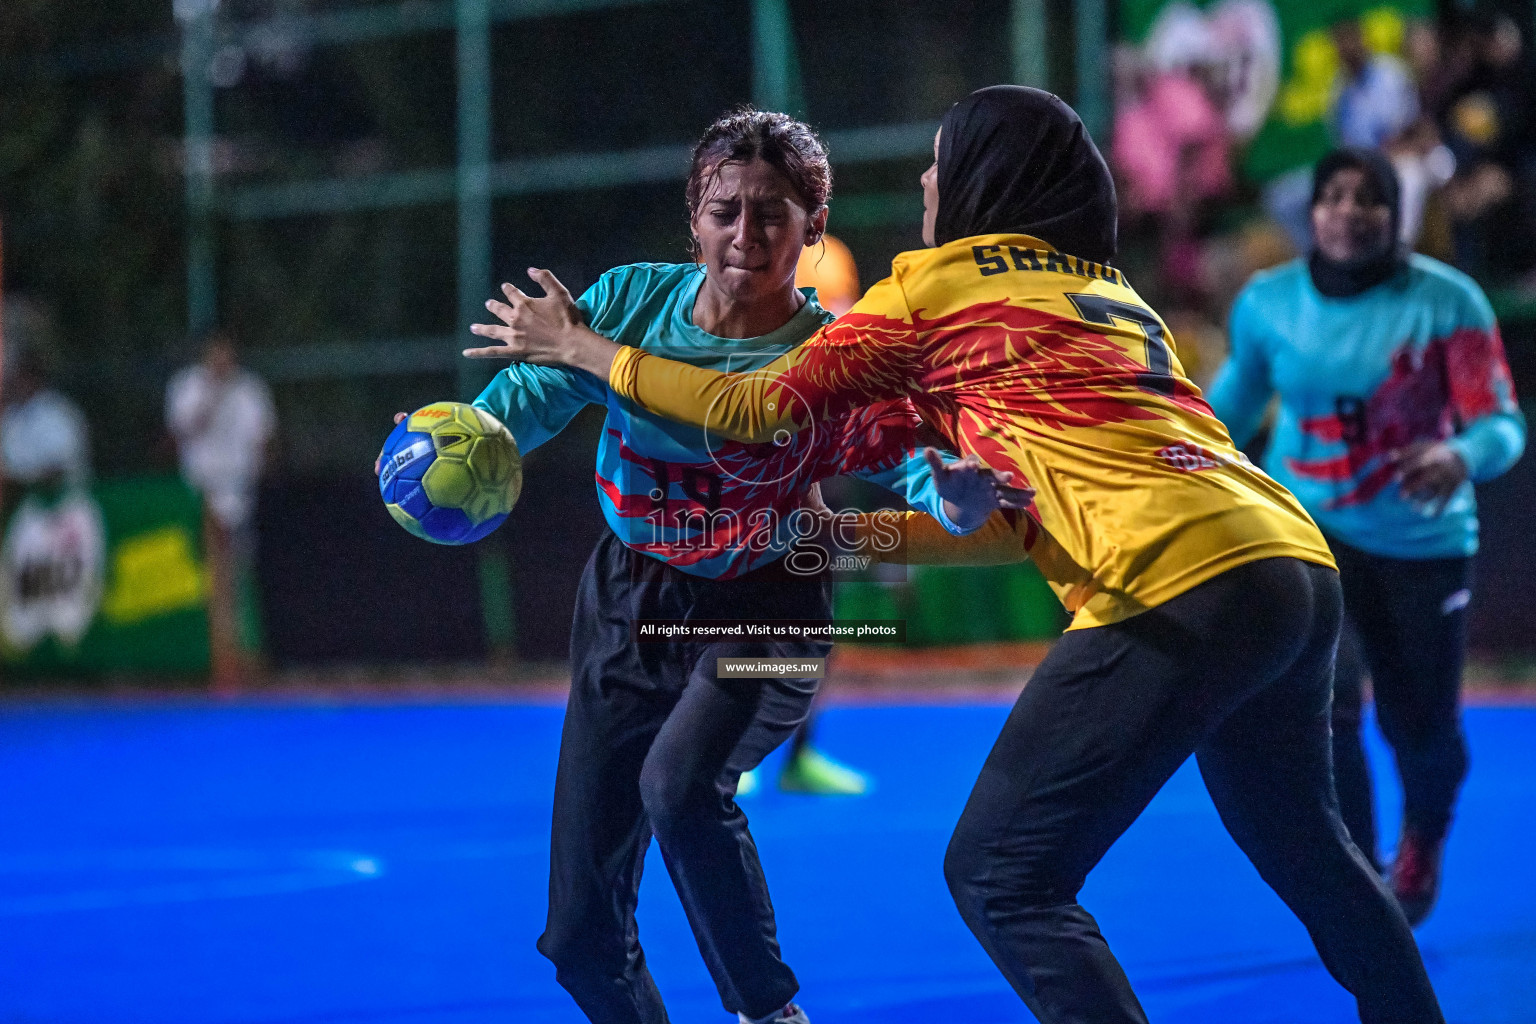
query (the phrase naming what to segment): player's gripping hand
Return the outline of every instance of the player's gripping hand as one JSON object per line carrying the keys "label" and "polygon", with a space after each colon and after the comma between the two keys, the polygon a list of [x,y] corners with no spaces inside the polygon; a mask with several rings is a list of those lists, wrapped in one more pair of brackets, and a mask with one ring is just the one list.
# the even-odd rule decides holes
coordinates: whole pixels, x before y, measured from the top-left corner
{"label": "player's gripping hand", "polygon": [[1035,492],[1032,488],[1013,486],[1013,472],[991,470],[983,465],[978,457],[973,454],[947,465],[935,449],[925,447],[924,454],[931,470],[937,491],[945,503],[944,512],[955,525],[967,531],[979,528],[996,508],[1026,510],[1034,500]]}
{"label": "player's gripping hand", "polygon": [[463,351],[465,357],[506,359],[543,365],[563,365],[585,370],[605,382],[619,346],[587,327],[572,296],[555,275],[545,269],[529,268],[528,275],[546,291],[542,297],[529,296],[509,282],[500,286],[507,302],[488,301],[486,307],[501,323],[470,325],[471,332],[499,343]]}
{"label": "player's gripping hand", "polygon": [[1422,504],[1431,515],[1438,515],[1468,476],[1468,469],[1460,454],[1444,441],[1417,441],[1396,454],[1396,478],[1402,493],[1411,500]]}
{"label": "player's gripping hand", "polygon": [[[393,423],[397,425],[410,415],[404,412],[397,412],[394,416]],[[374,472],[376,477],[380,475],[381,471],[381,458],[376,458],[374,465]]]}

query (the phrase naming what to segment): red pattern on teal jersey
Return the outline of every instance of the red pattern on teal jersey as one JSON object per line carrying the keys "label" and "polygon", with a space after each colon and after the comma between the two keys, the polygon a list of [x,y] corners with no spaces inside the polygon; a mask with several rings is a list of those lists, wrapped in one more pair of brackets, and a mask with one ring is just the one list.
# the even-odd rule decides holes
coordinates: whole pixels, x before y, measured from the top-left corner
{"label": "red pattern on teal jersey", "polygon": [[1392,454],[1419,440],[1442,441],[1454,436],[1460,424],[1513,407],[1509,377],[1497,329],[1460,328],[1449,335],[1431,340],[1421,350],[1406,342],[1392,353],[1390,374],[1368,399],[1354,403],[1342,402],[1335,413],[1301,419],[1300,430],[1324,443],[1345,443],[1345,453],[1322,459],[1286,458],[1286,468],[1300,477],[1336,483],[1353,482],[1346,491],[1326,502],[1324,508],[1333,509],[1368,503],[1394,482],[1397,473]]}
{"label": "red pattern on teal jersey", "polygon": [[1494,413],[1515,411],[1518,407],[1513,398],[1513,388],[1500,331],[1495,325],[1491,331],[1472,328],[1459,329],[1446,339],[1447,374],[1451,392],[1451,405],[1463,423]]}
{"label": "red pattern on teal jersey", "polygon": [[908,462],[914,455],[919,418],[910,403],[883,402],[786,437],[783,443],[744,444],[721,440],[708,461],[668,462],[642,455],[630,447],[621,431],[609,426],[606,440],[617,451],[623,479],[614,480],[597,473],[596,482],[619,517],[635,527],[621,536],[628,546],[681,568],[728,558],[731,564],[711,577],[729,579],[750,567],[752,555],[766,551],[779,525],[799,508],[808,486],[829,476],[887,470]]}

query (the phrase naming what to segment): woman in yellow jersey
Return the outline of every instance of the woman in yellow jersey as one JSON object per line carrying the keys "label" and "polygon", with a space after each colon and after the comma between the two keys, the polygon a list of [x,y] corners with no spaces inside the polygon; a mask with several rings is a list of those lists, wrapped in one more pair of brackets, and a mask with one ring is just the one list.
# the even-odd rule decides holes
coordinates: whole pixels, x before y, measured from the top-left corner
{"label": "woman in yellow jersey", "polygon": [[1366,1024],[1437,1024],[1443,1020],[1407,922],[1340,822],[1329,762],[1330,681],[1341,612],[1338,577],[1320,532],[1290,494],[1246,461],[1183,372],[1166,327],[1107,262],[1115,256],[1115,198],[1108,170],[1075,113],[1053,95],[1005,85],[978,91],[944,117],[933,167],[924,174],[926,251],[905,253],[855,307],[791,354],[753,374],[722,374],[620,348],[581,326],[560,283],[540,273],[549,298],[530,299],[508,286],[510,305],[492,304],[503,324],[473,328],[503,345],[471,352],[586,368],[650,411],[741,441],[763,442],[872,401],[904,396],[960,451],[1021,474],[1038,495],[1025,517],[995,520],[976,545],[977,560],[1029,551],[1073,616],[1072,625],[1031,678],[987,760],[951,842],[944,869],[962,916],[1030,1009],[1047,1024],[1138,1022],[1147,1019],[1093,920],[1076,898],[1087,874],[1191,752],[1224,823],[1264,878],[1305,923],[1327,968],[1355,997]]}

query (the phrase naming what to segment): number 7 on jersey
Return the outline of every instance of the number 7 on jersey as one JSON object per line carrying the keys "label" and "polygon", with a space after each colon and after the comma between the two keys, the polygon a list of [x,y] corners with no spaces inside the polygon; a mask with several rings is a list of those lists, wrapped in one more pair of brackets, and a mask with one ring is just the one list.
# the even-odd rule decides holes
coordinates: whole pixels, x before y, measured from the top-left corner
{"label": "number 7 on jersey", "polygon": [[1174,381],[1171,355],[1162,323],[1147,308],[1095,294],[1077,293],[1066,295],[1084,322],[1101,326],[1111,326],[1116,320],[1127,321],[1139,325],[1145,337],[1145,360],[1148,371],[1136,375],[1138,385],[1149,391],[1171,396],[1174,392]]}

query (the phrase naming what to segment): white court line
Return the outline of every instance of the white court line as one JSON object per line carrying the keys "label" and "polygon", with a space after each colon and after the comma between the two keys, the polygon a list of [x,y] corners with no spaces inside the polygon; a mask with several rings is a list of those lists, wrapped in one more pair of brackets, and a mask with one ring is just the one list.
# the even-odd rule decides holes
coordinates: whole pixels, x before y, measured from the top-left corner
{"label": "white court line", "polygon": [[7,896],[0,893],[0,917],[21,916],[281,894],[335,887],[376,879],[384,874],[384,861],[374,855],[332,850],[257,850],[180,848],[159,850],[77,851],[0,856],[0,886],[8,875],[45,875],[66,872],[128,873],[148,871],[237,872],[236,876],[87,888],[62,892]]}

